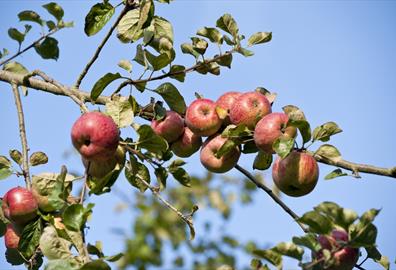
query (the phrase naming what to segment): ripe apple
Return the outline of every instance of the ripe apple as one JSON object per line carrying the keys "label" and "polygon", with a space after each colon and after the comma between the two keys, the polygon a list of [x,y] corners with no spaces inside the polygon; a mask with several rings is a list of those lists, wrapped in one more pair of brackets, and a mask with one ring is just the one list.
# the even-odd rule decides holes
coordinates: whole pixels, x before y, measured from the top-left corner
{"label": "ripe apple", "polygon": [[292,151],[286,158],[282,159],[278,157],[275,162],[272,169],[272,175],[275,185],[284,193],[290,196],[297,197],[305,195],[309,193],[313,190],[317,183],[319,175],[319,169],[316,160],[310,155],[306,153],[302,152]]}
{"label": "ripe apple", "polygon": [[215,135],[211,137],[207,138],[202,147],[200,153],[200,160],[203,166],[208,170],[215,173],[223,173],[228,171],[232,169],[237,163],[239,159],[241,153],[238,147],[236,147],[232,150],[226,154],[219,158],[215,157],[217,152],[227,140],[227,138],[223,138],[220,133],[219,135]]}
{"label": "ripe apple", "polygon": [[31,191],[25,188],[21,187],[16,187],[11,189],[4,195],[2,207],[5,217],[9,219],[9,220],[18,224],[24,224],[35,218],[37,216],[38,204]]}
{"label": "ripe apple", "polygon": [[231,91],[225,93],[218,98],[216,102],[216,105],[222,109],[227,112],[228,115],[223,120],[223,125],[229,125],[231,122],[229,116],[230,110],[235,101],[242,93],[238,92]]}
{"label": "ripe apple", "polygon": [[184,122],[182,117],[177,113],[173,111],[167,111],[166,114],[165,118],[161,120],[154,120],[151,122],[151,126],[154,131],[157,135],[161,136],[169,143],[170,143],[177,140],[182,134],[184,130]]}
{"label": "ripe apple", "polygon": [[209,99],[201,98],[193,101],[187,109],[185,119],[186,124],[190,130],[194,133],[199,136],[209,136],[215,134],[219,129],[221,127],[222,121],[219,117],[216,111],[216,103]]}
{"label": "ripe apple", "polygon": [[79,151],[83,158],[88,160],[103,161],[114,155],[119,142],[119,130],[112,118],[100,112],[89,112],[83,114],[74,124],[72,128],[71,135],[72,142],[75,148]]}
{"label": "ripe apple", "polygon": [[20,238],[20,233],[18,229],[14,225],[10,223],[11,224],[7,224],[6,229],[6,231],[4,235],[4,239],[6,248],[13,249],[17,249],[18,247],[19,242]]}
{"label": "ripe apple", "polygon": [[264,116],[272,112],[270,101],[264,95],[258,92],[248,92],[241,95],[236,99],[231,108],[229,117],[232,123],[236,125],[245,124],[248,128],[253,129],[258,121]]}
{"label": "ripe apple", "polygon": [[276,113],[271,113],[263,117],[257,124],[254,131],[254,140],[257,147],[263,151],[267,153],[275,153],[272,147],[273,144],[276,139],[283,135],[290,137],[296,137],[296,127],[285,127],[289,119],[287,115],[283,113],[278,113],[274,112]]}
{"label": "ripe apple", "polygon": [[179,157],[189,157],[193,154],[198,151],[202,144],[202,138],[199,136],[195,134],[187,127],[186,128],[185,126],[183,135],[179,137],[176,141],[171,144],[171,149],[174,154]]}
{"label": "ripe apple", "polygon": [[[346,246],[341,249],[333,253],[334,263],[329,267],[325,270],[352,270],[358,259],[359,255],[359,249]],[[320,259],[323,255],[323,249],[326,249],[330,251],[335,250],[345,243],[349,240],[347,232],[341,229],[333,230],[330,235],[321,235],[318,237],[318,241],[322,248],[317,254],[313,254],[316,259]]]}

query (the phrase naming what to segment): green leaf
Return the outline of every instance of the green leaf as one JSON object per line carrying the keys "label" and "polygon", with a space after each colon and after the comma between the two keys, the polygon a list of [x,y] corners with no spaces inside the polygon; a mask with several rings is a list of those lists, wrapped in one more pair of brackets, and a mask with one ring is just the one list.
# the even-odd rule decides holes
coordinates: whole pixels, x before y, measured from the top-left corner
{"label": "green leaf", "polygon": [[232,38],[227,35],[224,35],[223,38],[227,45],[233,46],[237,44],[236,43],[235,40],[231,39]]}
{"label": "green leaf", "polygon": [[[71,243],[65,239],[58,236],[56,229],[51,225],[47,225],[44,229],[39,241],[40,249],[43,254],[48,260],[69,259],[73,257],[72,252],[68,249]],[[59,269],[57,268],[49,268],[52,269]]]}
{"label": "green leaf", "polygon": [[246,57],[249,57],[254,55],[254,52],[250,50],[240,47],[239,47],[237,51],[239,53]]}
{"label": "green leaf", "polygon": [[202,36],[207,38],[212,42],[220,44],[224,43],[223,42],[223,37],[221,33],[215,28],[205,27],[203,28],[202,28],[197,31],[197,35]]}
{"label": "green leaf", "polygon": [[344,172],[340,169],[339,168],[334,170],[333,171],[326,175],[324,179],[326,180],[330,180],[335,178],[343,176],[347,176],[348,174]]}
{"label": "green leaf", "polygon": [[336,161],[341,159],[341,154],[337,148],[332,145],[328,144],[324,144],[319,147],[319,148],[315,153],[315,155],[319,155],[329,159],[332,160]]}
{"label": "green leaf", "polygon": [[306,213],[299,219],[299,223],[300,222],[309,226],[309,231],[312,232],[320,234],[325,234],[329,233],[332,229],[332,224],[331,220],[327,217],[321,214],[316,211],[310,211]]}
{"label": "green leaf", "polygon": [[156,168],[154,172],[158,181],[160,184],[162,189],[166,188],[166,182],[168,177],[168,173],[166,169],[162,167],[158,167],[160,168]]}
{"label": "green leaf", "polygon": [[44,8],[59,21],[63,18],[64,14],[64,12],[61,6],[54,2],[53,2],[43,5]]}
{"label": "green leaf", "polygon": [[334,224],[340,226],[346,230],[347,231],[349,230],[349,226],[354,223],[354,222],[357,218],[358,217],[356,212],[350,209],[341,208],[340,206],[333,202],[322,202],[322,203],[315,207],[314,206],[314,210],[323,213],[332,220]]}
{"label": "green leaf", "polygon": [[177,80],[181,82],[184,82],[186,74],[185,71],[185,66],[181,65],[172,65],[170,71],[170,78],[176,79]]}
{"label": "green leaf", "polygon": [[273,144],[273,148],[278,155],[283,159],[286,158],[293,149],[294,144],[295,140],[294,138],[290,138],[289,136],[281,136],[275,140]]}
{"label": "green leaf", "polygon": [[328,122],[324,124],[315,128],[313,132],[313,141],[315,141],[319,140],[323,142],[325,142],[329,140],[331,136],[339,133],[343,131],[341,130],[335,122]]}
{"label": "green leaf", "polygon": [[23,11],[18,14],[18,17],[20,21],[30,21],[35,22],[43,26],[44,22],[36,12],[29,10],[25,10],[27,11]]}
{"label": "green leaf", "polygon": [[173,47],[174,36],[172,24],[169,21],[162,17],[156,16],[154,16],[150,26],[147,29],[153,33],[153,36],[151,40],[148,44],[159,52],[161,52],[160,50],[160,46],[161,40],[168,40]]}
{"label": "green leaf", "polygon": [[98,3],[91,7],[90,11],[89,12],[86,16],[85,18],[85,22],[84,31],[87,36],[91,36],[94,35],[100,31],[112,17],[115,11],[114,7],[108,2],[106,1],[103,3]]}
{"label": "green leaf", "polygon": [[152,54],[147,50],[145,50],[145,54],[148,61],[151,65],[152,66],[154,71],[157,71],[162,69],[172,62],[170,58],[169,58],[168,54],[164,53],[160,54],[161,55],[156,56]]}
{"label": "green leaf", "polygon": [[51,21],[46,21],[46,24],[48,28],[50,31],[55,29],[56,27],[56,25],[54,21],[50,20]]}
{"label": "green leaf", "polygon": [[247,142],[243,144],[243,147],[241,152],[245,154],[253,153],[257,153],[259,150],[256,145],[254,141],[254,140],[252,141],[247,141]]}
{"label": "green leaf", "polygon": [[176,180],[181,184],[187,187],[191,187],[191,178],[185,169],[180,167],[171,167],[170,166],[169,171]]}
{"label": "green leaf", "polygon": [[230,34],[235,38],[233,39],[237,39],[239,30],[236,22],[233,17],[229,14],[225,14],[217,20],[216,25],[219,28],[225,31]]}
{"label": "green leaf", "polygon": [[227,53],[229,54],[224,54],[220,56],[220,58],[215,62],[217,63],[221,66],[225,66],[229,68],[231,68],[231,65],[233,57],[231,53]]}
{"label": "green leaf", "polygon": [[24,257],[28,259],[32,257],[36,250],[39,244],[42,228],[41,219],[38,219],[26,225],[23,230],[21,235],[19,244],[18,245],[18,249]]}
{"label": "green leaf", "polygon": [[380,213],[380,209],[371,209],[367,211],[360,217],[361,222],[363,222],[363,224],[367,224],[373,222],[376,216]]}
{"label": "green leaf", "polygon": [[43,42],[39,44],[36,44],[35,47],[36,52],[44,59],[52,59],[56,60],[59,58],[59,54],[58,41],[54,38],[50,37],[46,37]]}
{"label": "green leaf", "polygon": [[109,72],[99,79],[94,85],[91,91],[90,96],[93,101],[95,101],[101,94],[107,86],[115,80],[120,78],[122,77],[119,72],[114,74]]}
{"label": "green leaf", "polygon": [[143,0],[139,2],[140,6],[139,11],[140,11],[138,24],[138,28],[142,28],[141,29],[145,28],[149,26],[154,15],[154,11],[155,7],[153,1],[151,0]]}
{"label": "green leaf", "polygon": [[147,185],[142,182],[142,180],[143,180],[149,184],[151,180],[150,174],[148,168],[142,163],[138,162],[134,156],[130,156],[130,161],[127,161],[125,167],[125,176],[129,183],[133,186],[140,190],[140,192],[144,192],[148,187]]}
{"label": "green leaf", "polygon": [[23,75],[25,75],[29,73],[29,71],[21,64],[17,62],[10,62],[6,64],[5,64],[3,68],[3,70],[16,73]]}
{"label": "green leaf", "polygon": [[135,42],[143,36],[143,32],[141,28],[141,27],[138,26],[140,17],[140,13],[139,9],[134,9],[127,12],[120,21],[117,27],[117,36],[119,40],[125,43],[131,42]]}
{"label": "green leaf", "polygon": [[133,105],[130,99],[126,97],[119,97],[121,98],[116,98],[106,103],[106,114],[107,114],[112,117],[112,118],[119,128],[123,128],[129,126],[133,123],[134,116]]}
{"label": "green leaf", "polygon": [[258,32],[254,34],[248,39],[248,45],[249,47],[257,44],[265,43],[271,41],[272,37],[272,32]]}
{"label": "green leaf", "polygon": [[253,169],[262,170],[266,170],[271,166],[273,159],[273,155],[262,151],[259,151],[254,160],[253,167]]}
{"label": "green leaf", "polygon": [[273,250],[285,256],[287,256],[298,260],[301,261],[304,253],[304,249],[300,247],[293,243],[290,243],[282,242],[278,244],[273,248],[272,247]]}
{"label": "green leaf", "polygon": [[7,262],[12,265],[21,265],[25,262],[20,253],[17,249],[6,249],[5,256]]}
{"label": "green leaf", "polygon": [[191,37],[193,49],[195,51],[202,55],[205,54],[206,50],[208,46],[208,43],[203,39],[195,37]]}
{"label": "green leaf", "polygon": [[134,58],[133,61],[134,61],[141,65],[146,69],[147,69],[149,64],[147,59],[145,51],[142,46],[142,45],[139,44],[136,49],[136,53]]}
{"label": "green leaf", "polygon": [[238,145],[234,140],[229,139],[224,142],[224,143],[218,150],[215,154],[215,157],[219,159],[223,156],[228,154],[229,153],[236,150],[234,149],[239,146]]}
{"label": "green leaf", "polygon": [[110,266],[102,260],[97,260],[86,263],[78,270],[111,270]]}
{"label": "green leaf", "polygon": [[302,110],[297,107],[298,106],[291,105],[287,105],[282,108],[286,115],[287,114],[289,118],[295,121],[301,120],[305,120],[306,122],[306,118]]}
{"label": "green leaf", "polygon": [[383,256],[376,247],[366,247],[367,257],[372,259],[383,267],[384,269],[389,270],[390,268],[390,264],[389,260],[387,256]]}
{"label": "green leaf", "polygon": [[20,32],[20,31],[15,28],[9,28],[8,33],[9,37],[16,41],[21,45],[25,38],[25,34]]}
{"label": "green leaf", "polygon": [[237,126],[235,125],[228,125],[224,130],[222,133],[222,137],[239,139],[237,138],[247,137],[252,135],[252,132],[246,125],[242,124]]}
{"label": "green leaf", "polygon": [[163,98],[170,108],[172,110],[180,114],[184,114],[186,110],[186,104],[183,97],[174,85],[170,83],[162,83],[156,90],[155,88],[155,92],[159,94]]}
{"label": "green leaf", "polygon": [[194,49],[192,44],[188,43],[185,43],[181,44],[181,47],[182,53],[187,54],[189,54],[193,56],[197,59],[198,58],[200,54],[196,51]]}
{"label": "green leaf", "polygon": [[351,246],[358,247],[370,247],[375,246],[377,234],[377,230],[376,226],[371,223],[366,224],[362,222],[353,225],[350,233],[350,242]]}
{"label": "green leaf", "polygon": [[78,268],[73,265],[70,260],[64,259],[57,259],[53,260],[49,260],[47,265],[45,266],[44,270],[78,270]]}
{"label": "green leaf", "polygon": [[11,168],[12,164],[10,160],[5,156],[0,155],[0,169],[5,168]]}
{"label": "green leaf", "polygon": [[31,154],[30,159],[30,164],[31,166],[35,166],[43,164],[46,164],[48,162],[48,158],[46,154],[43,152],[35,152]]}
{"label": "green leaf", "polygon": [[144,148],[151,152],[155,153],[160,154],[168,149],[168,145],[166,141],[162,137],[155,134],[150,125],[142,125],[136,128],[135,128],[137,132],[139,135],[138,145],[142,148]]}
{"label": "green leaf", "polygon": [[118,253],[118,254],[110,256],[105,256],[103,259],[110,262],[115,262],[121,259],[124,255],[123,253]]}
{"label": "green leaf", "polygon": [[63,218],[63,222],[66,227],[67,228],[72,231],[81,231],[87,220],[88,216],[90,216],[92,212],[92,208],[94,207],[94,204],[90,203],[90,205],[89,203],[85,209],[81,204],[73,204],[67,207],[64,211],[62,216]]}
{"label": "green leaf", "polygon": [[321,245],[318,243],[316,235],[312,233],[308,233],[303,236],[297,237],[293,237],[292,240],[294,244],[306,247],[312,251],[315,252],[319,251],[321,249]]}
{"label": "green leaf", "polygon": [[266,260],[272,264],[276,266],[281,266],[282,262],[282,255],[277,252],[273,250],[269,249],[267,250],[255,250],[251,253],[256,256]]}
{"label": "green leaf", "polygon": [[311,131],[310,124],[305,120],[297,120],[289,119],[287,126],[290,126],[298,128],[303,139],[303,143],[305,144],[306,142],[310,141],[311,137]]}
{"label": "green leaf", "polygon": [[132,64],[129,60],[123,59],[119,61],[118,66],[122,68],[128,72],[131,72],[132,70]]}

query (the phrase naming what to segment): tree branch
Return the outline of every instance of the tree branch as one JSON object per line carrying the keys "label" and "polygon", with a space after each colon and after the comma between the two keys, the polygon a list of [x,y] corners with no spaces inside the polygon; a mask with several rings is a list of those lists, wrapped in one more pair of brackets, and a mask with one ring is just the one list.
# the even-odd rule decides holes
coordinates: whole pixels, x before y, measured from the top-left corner
{"label": "tree branch", "polygon": [[305,233],[307,233],[308,229],[301,223],[298,220],[300,217],[294,212],[272,192],[273,191],[260,182],[249,172],[239,165],[238,164],[234,167],[243,174],[259,188],[261,189],[269,195],[286,213],[293,218]]}
{"label": "tree branch", "polygon": [[19,90],[17,84],[13,83],[11,84],[14,96],[16,106],[18,115],[19,129],[22,147],[22,154],[23,162],[22,167],[23,173],[25,180],[27,189],[31,190],[31,184],[29,168],[29,158],[28,153],[29,149],[27,141],[26,131],[25,126],[23,109],[20,95]]}

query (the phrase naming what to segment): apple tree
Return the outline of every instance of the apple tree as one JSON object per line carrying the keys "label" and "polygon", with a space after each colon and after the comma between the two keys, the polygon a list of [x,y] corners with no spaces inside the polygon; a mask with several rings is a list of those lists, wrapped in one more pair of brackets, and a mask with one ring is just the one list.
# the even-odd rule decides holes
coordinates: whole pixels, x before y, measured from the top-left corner
{"label": "apple tree", "polygon": [[[16,41],[17,47],[0,50],[0,82],[13,93],[18,120],[20,147],[0,154],[0,180],[15,182],[15,187],[2,193],[0,216],[0,234],[4,239],[6,250],[3,258],[11,265],[23,265],[28,269],[110,269],[110,265],[121,268],[147,269],[164,265],[163,257],[169,243],[173,252],[171,260],[174,266],[189,269],[236,269],[235,251],[251,257],[251,262],[244,269],[281,269],[285,257],[293,258],[301,269],[328,269],[339,270],[364,269],[367,259],[377,263],[378,268],[390,269],[388,256],[382,255],[376,241],[378,230],[374,222],[381,209],[373,209],[360,213],[329,201],[309,206],[313,209],[299,216],[283,201],[283,196],[301,197],[313,192],[321,178],[332,179],[343,176],[360,178],[362,173],[396,178],[396,167],[385,168],[344,160],[339,149],[330,143],[333,136],[343,131],[334,121],[325,121],[320,125],[312,127],[302,109],[292,104],[281,104],[283,111],[275,111],[273,106],[277,101],[277,94],[261,86],[247,91],[223,91],[215,101],[196,92],[194,101],[187,105],[184,96],[193,94],[178,90],[174,82],[183,83],[191,76],[219,76],[233,65],[234,58],[252,57],[254,46],[266,46],[272,39],[272,33],[259,31],[245,36],[232,15],[227,12],[209,25],[198,29],[195,35],[181,44],[176,44],[171,19],[157,15],[157,5],[172,5],[171,0],[124,0],[117,4],[104,0],[90,7],[85,17],[84,34],[88,37],[104,35],[73,83],[69,85],[51,77],[51,70],[27,69],[23,64],[23,55],[36,53],[45,61],[57,60],[61,55],[57,36],[75,25],[68,19],[71,12],[52,1],[33,10],[23,10],[17,15],[23,26],[9,28],[8,37]],[[264,192],[301,230],[301,234],[265,248],[261,239],[240,244],[234,235],[224,235],[217,241],[203,237],[210,229],[210,224],[201,230],[195,227],[194,220],[200,213],[200,201],[227,220],[235,204],[232,196],[235,192],[248,207],[254,192]],[[73,125],[64,129],[81,159],[80,172],[75,172],[66,164],[49,172],[31,173],[31,168],[48,163],[51,157],[41,151],[33,151],[26,130],[26,117],[22,99],[29,103],[28,91],[38,91],[74,102],[81,115]],[[94,204],[95,198],[106,194],[118,195],[136,215],[133,225],[134,236],[126,240],[125,252],[115,254],[104,254],[102,245],[112,244],[86,241],[91,216],[101,214]],[[103,50],[113,37],[135,52],[132,58],[119,60],[117,73],[113,67],[104,74],[96,74],[96,83],[85,86],[83,82],[88,73],[94,73],[96,62],[105,54]],[[205,176],[192,176],[184,166],[192,156],[197,157],[207,172]],[[134,192],[132,199],[114,184],[126,178]],[[34,28],[41,28],[42,33],[29,44],[24,41]],[[249,167],[240,165],[238,161],[250,154],[254,156]],[[273,175],[273,187],[263,181],[262,174],[266,171]],[[335,168],[325,176],[319,170],[319,163]],[[189,55],[191,61],[179,62],[178,55]],[[241,177],[228,176],[230,170],[238,171]],[[143,103],[141,97],[147,97],[148,102]],[[74,70],[80,63],[76,58],[75,63]],[[187,256],[195,258],[189,264]]]}

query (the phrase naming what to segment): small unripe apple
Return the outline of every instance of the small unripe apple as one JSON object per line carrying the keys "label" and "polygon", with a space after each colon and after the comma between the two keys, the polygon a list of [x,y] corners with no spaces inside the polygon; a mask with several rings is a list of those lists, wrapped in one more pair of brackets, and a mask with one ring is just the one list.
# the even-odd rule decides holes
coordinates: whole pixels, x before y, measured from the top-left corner
{"label": "small unripe apple", "polygon": [[185,119],[186,124],[190,130],[194,133],[199,136],[209,136],[215,134],[219,129],[221,127],[222,121],[219,117],[216,111],[216,103],[211,100],[202,98],[193,101],[187,109]]}
{"label": "small unripe apple", "polygon": [[21,187],[16,187],[11,189],[4,195],[3,200],[2,207],[5,217],[9,219],[9,220],[18,224],[25,224],[33,219],[37,216],[38,204],[31,191],[25,188]]}
{"label": "small unripe apple", "polygon": [[77,149],[84,159],[95,161],[103,161],[114,155],[119,142],[119,130],[116,124],[111,117],[99,112],[89,112],[83,114],[74,124],[72,128],[71,135],[72,142],[75,148]]}
{"label": "small unripe apple", "polygon": [[287,115],[283,113],[278,113],[274,112],[276,113],[271,113],[263,117],[257,124],[254,131],[254,140],[257,147],[263,151],[267,153],[275,153],[272,147],[273,144],[276,139],[283,135],[287,136],[291,138],[296,136],[296,127],[286,127],[287,123],[289,119]]}
{"label": "small unripe apple", "polygon": [[218,98],[216,102],[216,105],[222,109],[228,114],[223,120],[223,125],[229,125],[231,122],[229,116],[230,110],[235,101],[238,97],[242,95],[242,93],[238,92],[231,91],[225,93]]}
{"label": "small unripe apple", "polygon": [[272,174],[273,180],[276,186],[284,193],[290,196],[297,197],[305,195],[309,193],[313,190],[317,183],[319,175],[319,169],[316,160],[310,155],[306,153],[302,152],[292,151],[286,158],[282,159],[278,157],[275,162],[272,169]]}
{"label": "small unripe apple", "polygon": [[170,143],[177,140],[182,134],[184,130],[184,122],[182,117],[177,113],[173,111],[167,111],[165,117],[161,120],[154,120],[151,122],[151,126],[154,131],[157,135],[161,136],[169,143]]}
{"label": "small unripe apple", "polygon": [[245,124],[248,128],[253,129],[258,121],[264,116],[272,112],[270,101],[264,95],[258,92],[248,92],[239,96],[235,101],[232,106],[230,110],[230,119],[233,124],[238,125]]}
{"label": "small unripe apple", "polygon": [[4,235],[4,239],[6,248],[13,249],[17,249],[18,247],[19,242],[20,238],[20,233],[16,226],[10,223],[11,224],[7,224],[6,229],[6,231]]}
{"label": "small unripe apple", "polygon": [[[334,261],[332,265],[324,269],[329,270],[352,270],[357,262],[359,255],[359,249],[346,246],[341,249],[333,253],[333,257]],[[313,254],[316,259],[320,259],[323,255],[323,249],[326,249],[330,251],[335,250],[339,248],[343,245],[348,242],[349,238],[347,232],[343,230],[337,229],[339,230],[333,230],[330,235],[321,235],[318,237],[318,241],[322,248],[317,254]]]}
{"label": "small unripe apple", "polygon": [[202,138],[199,136],[195,134],[187,127],[185,127],[183,135],[179,137],[176,141],[171,144],[171,149],[174,154],[179,157],[189,157],[193,154],[198,151],[202,144]]}
{"label": "small unripe apple", "polygon": [[200,154],[200,160],[203,166],[209,171],[216,173],[223,173],[228,171],[232,169],[237,163],[239,159],[241,153],[238,147],[236,147],[232,150],[219,158],[216,157],[216,154],[218,151],[227,140],[227,138],[223,138],[220,134],[208,138],[204,143],[201,149]]}

